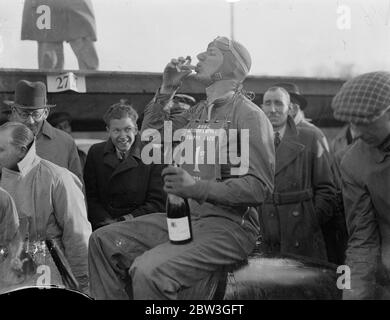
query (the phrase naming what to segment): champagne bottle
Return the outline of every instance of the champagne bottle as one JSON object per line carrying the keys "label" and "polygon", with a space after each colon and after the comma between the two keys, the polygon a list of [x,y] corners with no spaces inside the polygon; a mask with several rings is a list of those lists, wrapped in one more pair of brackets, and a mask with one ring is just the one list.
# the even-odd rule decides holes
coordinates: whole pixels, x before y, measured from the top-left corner
{"label": "champagne bottle", "polygon": [[[166,204],[168,231],[170,241],[174,244],[184,244],[192,241],[193,235],[192,237],[191,217],[189,205],[187,199],[182,198],[176,195],[168,193]],[[174,166],[179,167],[175,163]]]}

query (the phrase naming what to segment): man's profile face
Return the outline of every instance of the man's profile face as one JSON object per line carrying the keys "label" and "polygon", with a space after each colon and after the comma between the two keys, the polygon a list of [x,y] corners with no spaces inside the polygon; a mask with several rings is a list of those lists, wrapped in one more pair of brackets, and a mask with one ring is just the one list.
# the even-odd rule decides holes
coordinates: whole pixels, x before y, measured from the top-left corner
{"label": "man's profile face", "polygon": [[118,150],[123,151],[128,151],[133,143],[135,139],[138,130],[136,122],[135,123],[131,117],[125,117],[120,119],[111,119],[108,127],[107,128],[110,138],[112,142]]}
{"label": "man's profile face", "polygon": [[268,91],[264,94],[262,108],[264,112],[269,119],[271,123],[274,128],[279,128],[285,125],[287,121],[288,114],[289,108],[289,103],[288,98],[285,93],[278,89],[274,91]]}
{"label": "man's profile face", "polygon": [[3,130],[0,134],[0,170],[3,168],[11,169],[15,168],[18,162],[22,159],[24,155],[22,150],[11,143],[12,139],[8,130]]}
{"label": "man's profile face", "polygon": [[49,113],[49,108],[43,108],[29,109],[17,107],[13,107],[12,110],[11,120],[17,122],[23,123],[33,132],[35,136],[38,134],[41,129],[43,122],[47,117]]}
{"label": "man's profile face", "polygon": [[387,138],[390,133],[390,113],[389,111],[381,117],[375,121],[369,124],[351,124],[351,130],[355,133],[357,138],[359,138],[368,144],[374,146],[374,147],[378,146]]}
{"label": "man's profile face", "polygon": [[223,54],[221,50],[214,45],[210,44],[205,52],[199,53],[197,57],[199,61],[195,69],[196,73],[196,78],[201,81],[205,83],[212,82],[212,76],[219,70],[223,63]]}

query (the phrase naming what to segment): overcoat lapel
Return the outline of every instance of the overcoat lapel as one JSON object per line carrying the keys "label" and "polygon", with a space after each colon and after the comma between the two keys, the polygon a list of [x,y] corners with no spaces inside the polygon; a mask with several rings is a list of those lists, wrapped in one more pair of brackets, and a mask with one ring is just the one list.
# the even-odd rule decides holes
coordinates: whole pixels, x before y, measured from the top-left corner
{"label": "overcoat lapel", "polygon": [[124,172],[138,166],[137,158],[140,159],[140,145],[139,140],[137,135],[136,140],[131,148],[129,156],[125,160],[121,162],[118,158],[116,152],[115,147],[110,139],[106,142],[103,159],[104,164],[112,168],[113,170],[110,178],[114,177],[114,176]]}
{"label": "overcoat lapel", "polygon": [[298,132],[293,122],[292,118],[289,117],[288,120],[286,130],[284,135],[276,151],[276,166],[275,173],[276,175],[287,166],[296,159],[301,152],[305,149],[305,146],[299,141],[298,136]]}

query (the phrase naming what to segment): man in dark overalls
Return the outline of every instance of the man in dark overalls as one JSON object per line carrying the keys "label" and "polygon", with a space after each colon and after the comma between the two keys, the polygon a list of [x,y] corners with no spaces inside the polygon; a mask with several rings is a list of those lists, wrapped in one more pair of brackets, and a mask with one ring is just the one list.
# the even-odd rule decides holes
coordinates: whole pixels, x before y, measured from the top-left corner
{"label": "man in dark overalls", "polygon": [[[258,215],[255,208],[262,204],[273,189],[274,171],[274,151],[272,126],[263,112],[241,93],[242,83],[250,70],[251,60],[248,50],[239,43],[224,37],[218,37],[208,45],[207,50],[199,54],[195,78],[207,86],[206,90],[207,100],[180,114],[170,113],[169,102],[185,77],[192,73],[188,66],[182,66],[184,59],[173,59],[164,70],[162,86],[145,111],[143,126],[144,135],[148,135],[146,129],[159,133],[164,129],[164,120],[170,120],[173,128],[173,138],[177,129],[184,128],[185,142],[193,143],[195,159],[187,161],[181,168],[170,166],[163,171],[165,191],[188,199],[192,218],[193,241],[183,245],[174,245],[169,242],[165,212],[153,214],[101,228],[91,235],[89,257],[92,297],[99,299],[129,299],[125,289],[128,284],[128,273],[131,278],[131,292],[135,299],[178,299],[185,288],[210,288],[210,279],[224,266],[243,261],[254,248],[259,231]],[[197,294],[188,297],[202,299],[210,297],[210,292],[193,291]],[[209,161],[209,156],[216,156],[216,150],[221,150],[215,162]],[[204,146],[213,142],[214,149]]]}

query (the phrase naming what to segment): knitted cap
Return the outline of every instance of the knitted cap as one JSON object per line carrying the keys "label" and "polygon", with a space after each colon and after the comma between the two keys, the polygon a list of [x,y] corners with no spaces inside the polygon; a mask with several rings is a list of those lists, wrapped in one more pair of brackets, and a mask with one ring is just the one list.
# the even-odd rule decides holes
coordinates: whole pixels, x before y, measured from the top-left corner
{"label": "knitted cap", "polygon": [[359,123],[368,124],[373,122],[383,115],[390,107],[390,72],[381,72],[373,72],[364,74],[347,81],[332,100],[332,107],[334,110],[334,117],[339,120],[359,124]]}

